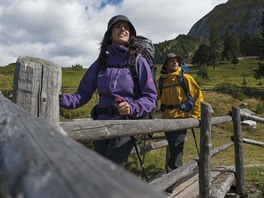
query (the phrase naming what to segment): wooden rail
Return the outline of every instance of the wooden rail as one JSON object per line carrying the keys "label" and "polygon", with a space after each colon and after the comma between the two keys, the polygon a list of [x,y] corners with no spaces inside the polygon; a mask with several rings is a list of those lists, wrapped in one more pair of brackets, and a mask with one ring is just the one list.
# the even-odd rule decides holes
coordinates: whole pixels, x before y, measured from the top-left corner
{"label": "wooden rail", "polygon": [[61,122],[60,125],[73,139],[80,141],[103,139],[132,135],[146,134],[158,132],[169,131],[181,130],[191,128],[199,127],[200,124],[198,119],[190,118],[186,119],[165,119],[145,120],[107,120],[95,121],[87,119],[82,119],[73,121]]}

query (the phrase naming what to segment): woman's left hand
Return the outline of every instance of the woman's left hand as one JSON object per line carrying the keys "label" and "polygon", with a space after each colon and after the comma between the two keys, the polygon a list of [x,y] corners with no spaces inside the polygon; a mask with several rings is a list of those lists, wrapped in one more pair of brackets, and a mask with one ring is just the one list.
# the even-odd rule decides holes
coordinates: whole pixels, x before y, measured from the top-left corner
{"label": "woman's left hand", "polygon": [[130,106],[128,102],[124,101],[125,102],[122,102],[116,105],[116,106],[118,110],[120,115],[128,115],[129,116],[131,112],[130,110]]}

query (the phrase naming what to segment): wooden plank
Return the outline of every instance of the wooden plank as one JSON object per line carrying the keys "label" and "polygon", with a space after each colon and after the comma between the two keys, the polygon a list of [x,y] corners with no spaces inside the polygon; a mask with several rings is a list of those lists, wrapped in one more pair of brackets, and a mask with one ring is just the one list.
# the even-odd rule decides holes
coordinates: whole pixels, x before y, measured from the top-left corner
{"label": "wooden plank", "polygon": [[88,140],[107,139],[115,137],[143,134],[153,133],[166,131],[167,132],[178,130],[183,130],[185,129],[199,127],[200,123],[198,119],[192,118],[188,118],[186,119],[155,119],[149,120],[151,119],[131,120],[104,120],[96,121],[88,119],[83,119],[71,121],[61,122],[60,125],[72,138],[78,141],[84,142]]}
{"label": "wooden plank", "polygon": [[211,125],[215,125],[225,123],[231,122],[232,121],[232,117],[227,115],[228,116],[224,116],[214,117],[211,119]]}
{"label": "wooden plank", "polygon": [[232,142],[228,142],[230,143],[227,143],[214,149],[211,153],[211,157],[213,157],[223,151],[231,147],[231,145],[232,147],[234,143]]}
{"label": "wooden plank", "polygon": [[13,100],[16,104],[32,114],[43,119],[52,124],[57,124],[59,121],[59,102],[58,97],[61,86],[61,67],[50,61],[32,57],[24,56],[19,57],[16,63],[14,78],[13,87]]}
{"label": "wooden plank", "polygon": [[[148,144],[144,146],[138,146],[138,150],[140,154],[143,154],[145,152],[161,148],[166,147],[168,144],[167,140],[162,140],[164,141],[155,142]],[[130,154],[134,155],[135,153],[136,155],[136,151],[135,148],[133,148]]]}
{"label": "wooden plank", "polygon": [[173,191],[172,192],[170,197],[173,198],[175,197],[180,198],[194,198],[199,196],[199,184],[197,171],[195,175],[194,175],[190,178],[184,182],[181,183],[174,187]]}
{"label": "wooden plank", "polygon": [[[190,161],[186,163],[182,166],[175,170],[169,173],[161,175],[160,177],[155,179],[151,182],[149,183],[154,186],[155,186],[156,189],[160,191],[163,191],[170,187],[181,180],[185,177],[191,174],[198,166],[198,159],[193,159],[195,160],[190,160]],[[211,153],[211,157],[213,157],[217,154],[227,149],[233,145],[233,142],[228,142],[230,143],[225,144],[214,149]]]}
{"label": "wooden plank", "polygon": [[178,168],[174,170],[167,174],[162,175],[161,177],[154,180],[149,183],[150,185],[155,187],[158,191],[163,191],[167,189],[169,187],[173,185],[178,181],[182,179],[192,173],[198,166],[198,162],[195,160],[190,160],[190,161]]}
{"label": "wooden plank", "polygon": [[235,157],[236,176],[236,190],[240,196],[243,196],[244,194],[244,171],[243,152],[242,145],[243,141],[241,125],[241,121],[240,110],[238,107],[232,107],[233,126],[234,139]]}
{"label": "wooden plank", "polygon": [[211,119],[213,111],[211,105],[207,103],[202,102],[201,105],[201,113],[200,142],[200,147],[199,168],[199,196],[205,198],[209,198],[211,193],[211,185],[210,178],[211,180],[210,172],[211,152]]}
{"label": "wooden plank", "polygon": [[110,197],[114,198],[119,197],[165,197],[156,191],[147,184],[135,177],[119,166],[100,156],[98,154],[75,141],[71,138],[60,133],[48,123],[19,108],[12,102],[0,95],[0,189],[5,192],[4,196],[9,197],[26,197],[31,198],[64,197],[62,198],[73,197],[83,198],[90,197]]}
{"label": "wooden plank", "polygon": [[[186,197],[190,198],[195,197],[199,197],[199,187],[198,174],[194,174],[191,178],[176,185],[171,194],[171,197],[182,198],[186,198]],[[212,191],[216,192],[214,188],[218,188],[217,184],[219,184],[219,181],[223,181],[223,179],[226,178],[221,176],[221,174],[230,173],[234,176],[234,172],[232,172],[225,167],[215,167],[211,169],[211,177],[210,181],[212,182]],[[224,189],[228,188],[226,184],[229,184],[229,188],[231,185],[233,183],[229,181],[231,181],[230,178],[227,178],[228,181],[224,184],[226,186],[222,189]],[[220,179],[217,178],[220,176],[222,177],[219,178],[223,178],[222,180]],[[216,183],[214,182],[217,181]]]}
{"label": "wooden plank", "polygon": [[264,147],[264,142],[257,141],[245,138],[243,138],[243,142],[249,144],[257,146]]}
{"label": "wooden plank", "polygon": [[243,118],[245,120],[252,120],[257,122],[264,123],[264,118],[259,117],[254,115],[246,114],[241,114],[241,118]]}
{"label": "wooden plank", "polygon": [[[146,134],[160,132],[168,132],[178,130],[182,130],[190,128],[196,128],[200,126],[200,120],[192,118],[188,118],[186,119],[164,119],[142,120],[118,120],[96,121],[89,119],[78,119],[60,122],[60,126],[74,139],[81,142],[86,142],[90,140],[106,139],[123,136],[131,135]],[[232,121],[232,116],[221,116],[219,117],[212,118],[212,124],[218,124]]]}
{"label": "wooden plank", "polygon": [[214,198],[224,198],[226,194],[232,185],[235,179],[235,175],[234,171],[225,171],[221,173],[217,178],[213,180],[212,185],[212,190],[211,197]]}
{"label": "wooden plank", "polygon": [[[194,198],[199,197],[199,177],[197,173],[196,174],[192,175],[192,177],[185,181],[184,179],[183,182],[180,182],[179,180],[179,184],[175,185],[170,197],[174,198]],[[221,172],[224,168],[214,168],[210,171],[211,179],[210,177],[210,182],[212,182]]]}

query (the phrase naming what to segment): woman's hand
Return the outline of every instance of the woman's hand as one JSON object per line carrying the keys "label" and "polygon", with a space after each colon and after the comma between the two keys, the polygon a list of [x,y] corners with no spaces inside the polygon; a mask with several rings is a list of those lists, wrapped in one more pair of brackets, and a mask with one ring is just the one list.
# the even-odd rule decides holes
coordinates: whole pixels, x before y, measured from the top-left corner
{"label": "woman's hand", "polygon": [[120,115],[127,115],[129,116],[131,112],[130,111],[130,106],[128,102],[124,101],[125,100],[121,97],[117,97],[115,100],[115,105]]}
{"label": "woman's hand", "polygon": [[118,110],[120,115],[127,115],[129,116],[131,112],[130,110],[130,106],[128,102],[124,101],[123,98],[119,97],[115,99],[115,106],[116,106]]}
{"label": "woman's hand", "polygon": [[122,102],[118,104],[116,105],[118,106],[116,106],[118,110],[120,115],[128,115],[129,116],[131,112],[130,110],[130,106],[128,102],[124,101],[125,102]]}

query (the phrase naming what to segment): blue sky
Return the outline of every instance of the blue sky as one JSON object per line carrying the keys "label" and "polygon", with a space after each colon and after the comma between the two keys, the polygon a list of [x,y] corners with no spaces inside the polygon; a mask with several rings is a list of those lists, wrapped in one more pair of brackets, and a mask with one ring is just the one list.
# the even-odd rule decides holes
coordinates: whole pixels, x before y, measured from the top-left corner
{"label": "blue sky", "polygon": [[117,6],[121,3],[123,2],[119,0],[105,0],[101,1],[100,9],[101,8],[103,8],[108,5],[112,5]]}
{"label": "blue sky", "polygon": [[81,64],[85,67],[89,67],[97,58],[99,51],[99,46],[110,18],[115,15],[120,14],[126,15],[131,21],[135,27],[138,34],[143,35],[149,38],[155,43],[157,43],[176,38],[180,34],[187,34],[191,27],[201,18],[211,11],[217,5],[228,2],[225,0],[121,0],[102,0],[104,1],[96,0],[0,0],[0,67],[15,62],[19,56],[33,56],[49,60],[54,62],[61,66],[69,66],[77,64]]}

